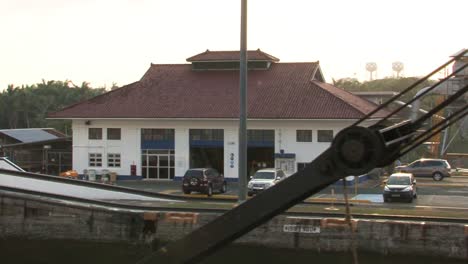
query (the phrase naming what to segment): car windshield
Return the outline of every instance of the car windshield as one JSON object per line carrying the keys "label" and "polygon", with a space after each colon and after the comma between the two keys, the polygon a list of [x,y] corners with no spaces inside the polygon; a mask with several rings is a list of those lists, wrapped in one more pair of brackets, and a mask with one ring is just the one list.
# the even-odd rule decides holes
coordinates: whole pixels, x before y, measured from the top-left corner
{"label": "car windshield", "polygon": [[202,177],[203,175],[203,171],[199,170],[189,170],[185,173],[184,177]]}
{"label": "car windshield", "polygon": [[391,178],[390,176],[387,182],[388,185],[409,185],[410,183],[410,178],[406,176],[392,176]]}
{"label": "car windshield", "polygon": [[254,176],[253,175],[253,179],[274,179],[275,177],[275,176],[274,172],[256,172]]}

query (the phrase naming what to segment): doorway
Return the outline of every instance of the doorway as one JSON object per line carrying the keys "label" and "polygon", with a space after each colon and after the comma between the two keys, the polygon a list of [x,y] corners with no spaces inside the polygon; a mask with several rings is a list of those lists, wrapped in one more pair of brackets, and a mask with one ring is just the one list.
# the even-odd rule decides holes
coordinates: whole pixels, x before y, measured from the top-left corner
{"label": "doorway", "polygon": [[224,173],[224,129],[189,129],[190,147],[190,168],[213,168],[217,170],[221,173]]}

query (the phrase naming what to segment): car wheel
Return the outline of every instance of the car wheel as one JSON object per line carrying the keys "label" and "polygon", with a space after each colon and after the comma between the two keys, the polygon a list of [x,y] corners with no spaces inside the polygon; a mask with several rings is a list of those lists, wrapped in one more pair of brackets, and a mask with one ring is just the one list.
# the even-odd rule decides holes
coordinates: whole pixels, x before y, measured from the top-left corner
{"label": "car wheel", "polygon": [[442,173],[438,172],[434,172],[432,176],[435,181],[440,181],[444,178],[443,177]]}
{"label": "car wheel", "polygon": [[414,193],[414,197],[416,200],[417,197],[417,193]]}
{"label": "car wheel", "polygon": [[389,199],[388,198],[384,198],[383,201],[385,202],[389,202]]}
{"label": "car wheel", "polygon": [[207,194],[210,198],[213,194],[213,189],[211,185],[209,185],[207,190]]}
{"label": "car wheel", "polygon": [[227,183],[225,182],[222,184],[221,193],[226,193],[227,191]]}
{"label": "car wheel", "polygon": [[192,192],[190,190],[184,189],[183,188],[183,193],[185,194],[189,194]]}
{"label": "car wheel", "polygon": [[408,203],[412,203],[413,201],[413,197],[412,197],[408,199]]}

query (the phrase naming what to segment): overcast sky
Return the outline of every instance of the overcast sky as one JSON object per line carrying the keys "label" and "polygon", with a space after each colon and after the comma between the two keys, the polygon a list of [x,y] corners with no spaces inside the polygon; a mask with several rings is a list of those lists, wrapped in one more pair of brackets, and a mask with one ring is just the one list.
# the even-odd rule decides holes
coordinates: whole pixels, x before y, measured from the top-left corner
{"label": "overcast sky", "polygon": [[[240,45],[240,0],[0,0],[0,89],[6,88],[8,84],[18,85],[39,83],[43,80],[70,80],[77,84],[88,80],[92,87],[109,86],[114,82],[121,86],[139,80],[152,63],[160,64],[173,63],[186,63],[185,59],[206,50],[238,50]],[[392,76],[392,62],[399,61],[404,62],[403,76],[422,76],[448,60],[450,55],[468,46],[468,29],[467,20],[468,0],[426,0],[422,1],[400,0],[328,0],[324,1],[304,0],[249,0],[248,5],[248,48],[261,50],[279,58],[283,62],[319,61],[327,81],[331,82],[332,78],[355,77],[361,80],[370,78],[365,69],[366,62],[376,62],[378,66],[377,78]]]}

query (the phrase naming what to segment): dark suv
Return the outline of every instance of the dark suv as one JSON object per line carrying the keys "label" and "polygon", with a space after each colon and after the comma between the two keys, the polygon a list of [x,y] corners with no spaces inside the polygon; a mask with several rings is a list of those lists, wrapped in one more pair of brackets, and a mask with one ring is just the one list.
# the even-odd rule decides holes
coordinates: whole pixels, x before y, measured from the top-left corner
{"label": "dark suv", "polygon": [[214,191],[218,191],[221,193],[225,193],[227,190],[227,184],[222,173],[221,175],[216,169],[210,168],[196,168],[187,170],[183,178],[182,189],[185,194],[189,194],[194,191],[206,194],[211,197]]}
{"label": "dark suv", "polygon": [[447,160],[439,159],[419,159],[407,165],[402,166],[398,166],[394,169],[398,172],[402,172],[411,173],[415,176],[424,176],[433,177],[434,180],[439,181],[446,177],[450,177],[451,173],[451,167]]}

